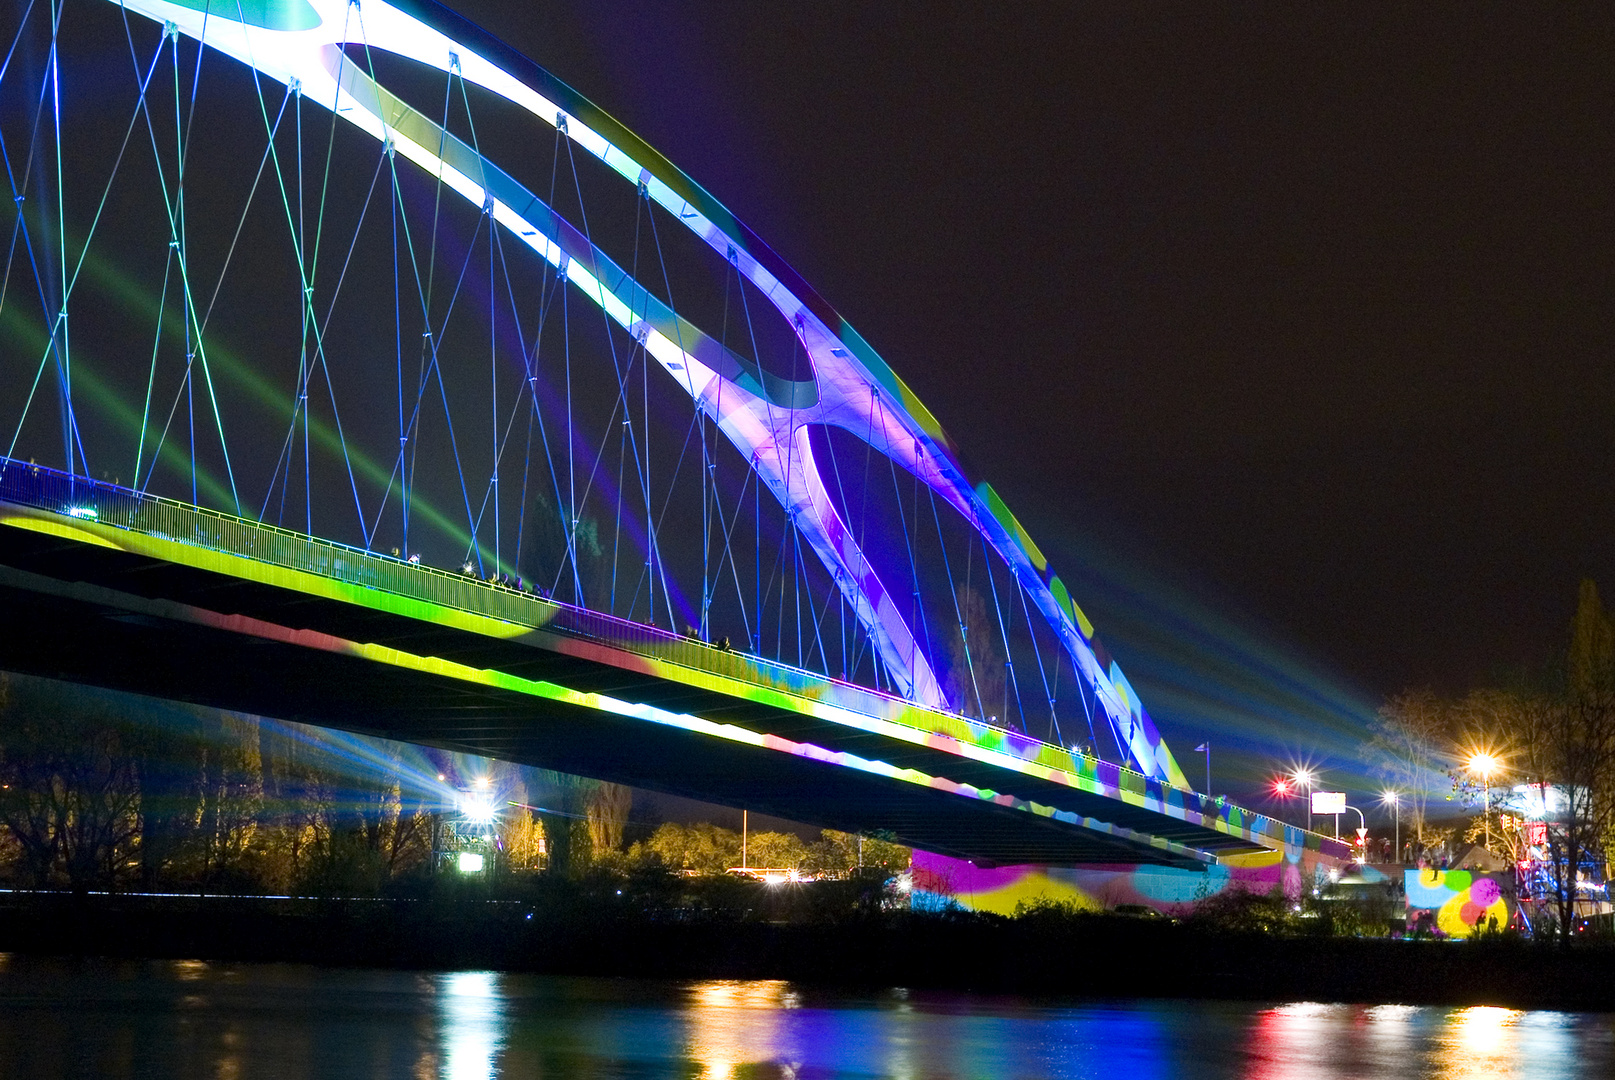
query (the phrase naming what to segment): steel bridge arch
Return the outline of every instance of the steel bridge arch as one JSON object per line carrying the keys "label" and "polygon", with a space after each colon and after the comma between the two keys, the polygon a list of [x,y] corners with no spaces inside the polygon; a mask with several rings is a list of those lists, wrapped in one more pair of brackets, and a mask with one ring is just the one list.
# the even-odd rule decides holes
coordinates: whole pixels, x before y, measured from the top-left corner
{"label": "steel bridge arch", "polygon": [[[944,694],[909,625],[843,521],[818,471],[808,434],[811,423],[840,426],[905,469],[955,508],[1006,564],[1056,634],[1121,746],[1140,772],[1184,790],[1191,786],[1117,663],[1103,664],[1095,630],[1039,548],[989,484],[974,477],[934,416],[866,341],[761,239],[686,174],[598,107],[542,67],[443,6],[422,0],[113,0],[301,92],[422,167],[505,226],[637,338],[720,427],[795,521],[880,651],[888,673],[910,699],[931,707],[947,707]],[[787,320],[808,356],[813,378],[797,383],[772,377],[678,317],[540,200],[474,150],[379,86],[346,55],[345,45],[381,50],[460,77],[515,104],[557,130],[653,199],[743,274]]]}

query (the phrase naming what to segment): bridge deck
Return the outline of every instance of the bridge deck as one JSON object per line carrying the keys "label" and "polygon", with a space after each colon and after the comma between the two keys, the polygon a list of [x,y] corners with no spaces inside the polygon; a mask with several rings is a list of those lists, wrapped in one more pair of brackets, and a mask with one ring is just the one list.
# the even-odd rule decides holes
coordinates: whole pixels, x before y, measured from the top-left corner
{"label": "bridge deck", "polygon": [[983,863],[1158,862],[1197,866],[1218,856],[1306,846],[1340,859],[1345,846],[1091,757],[839,680],[469,578],[0,457],[0,584],[11,620],[25,620],[32,633],[0,635],[0,666],[476,752],[754,809],[850,831],[888,830],[913,845]]}

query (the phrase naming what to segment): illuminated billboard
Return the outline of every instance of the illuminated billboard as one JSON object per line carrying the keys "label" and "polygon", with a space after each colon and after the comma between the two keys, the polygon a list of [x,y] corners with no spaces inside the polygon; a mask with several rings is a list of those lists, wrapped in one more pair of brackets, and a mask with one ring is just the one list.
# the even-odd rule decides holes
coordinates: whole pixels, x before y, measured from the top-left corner
{"label": "illuminated billboard", "polygon": [[1312,792],[1311,797],[1311,807],[1312,813],[1321,815],[1332,814],[1341,814],[1347,810],[1345,792]]}

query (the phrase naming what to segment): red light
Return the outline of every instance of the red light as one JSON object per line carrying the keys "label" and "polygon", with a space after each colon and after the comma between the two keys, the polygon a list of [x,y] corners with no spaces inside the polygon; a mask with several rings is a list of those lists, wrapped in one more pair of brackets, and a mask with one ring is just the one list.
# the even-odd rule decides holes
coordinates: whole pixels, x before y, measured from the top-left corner
{"label": "red light", "polygon": [[1289,786],[1287,781],[1283,780],[1275,781],[1273,786],[1275,794],[1282,796],[1289,794]]}

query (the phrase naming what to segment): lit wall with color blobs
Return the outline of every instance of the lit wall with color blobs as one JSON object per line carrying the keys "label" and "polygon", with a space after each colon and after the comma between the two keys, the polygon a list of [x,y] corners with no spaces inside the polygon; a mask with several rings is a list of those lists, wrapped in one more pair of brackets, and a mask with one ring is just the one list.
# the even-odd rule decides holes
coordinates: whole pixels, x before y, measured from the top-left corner
{"label": "lit wall with color blobs", "polygon": [[1419,920],[1434,924],[1432,928],[1451,938],[1465,938],[1494,923],[1499,930],[1509,926],[1515,910],[1514,883],[1512,875],[1460,870],[1408,869],[1405,873],[1408,925],[1411,930]]}
{"label": "lit wall with color blobs", "polygon": [[[1287,843],[1283,849],[1226,857],[1202,871],[1165,866],[1116,864],[1069,867],[1018,865],[984,868],[967,861],[917,850],[913,854],[913,905],[920,910],[953,907],[1012,916],[1020,904],[1057,903],[1084,909],[1148,908],[1170,916],[1180,914],[1200,900],[1234,889],[1266,894],[1278,888],[1294,899],[1339,863],[1300,843]],[[1288,829],[1292,839],[1302,839],[1298,830]]]}

